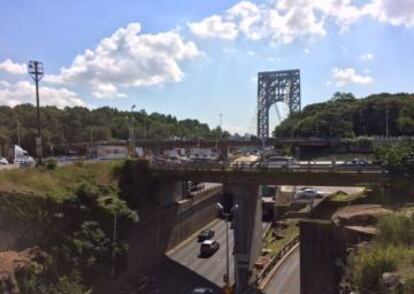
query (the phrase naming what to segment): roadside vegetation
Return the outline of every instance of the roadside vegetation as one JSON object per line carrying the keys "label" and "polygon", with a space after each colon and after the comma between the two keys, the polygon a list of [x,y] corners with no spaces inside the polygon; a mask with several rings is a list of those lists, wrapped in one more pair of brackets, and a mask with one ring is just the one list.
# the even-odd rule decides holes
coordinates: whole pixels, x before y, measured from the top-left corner
{"label": "roadside vegetation", "polygon": [[[131,209],[118,184],[124,167],[124,162],[105,162],[103,163],[79,163],[69,166],[52,168],[24,169],[2,171],[0,179],[0,213],[3,219],[8,218],[12,223],[37,230],[36,234],[32,234],[40,248],[46,252],[48,257],[45,262],[33,262],[28,270],[18,274],[16,278],[21,293],[68,294],[92,293],[94,286],[120,272],[125,267],[127,249],[126,238],[131,225],[139,220],[137,213]],[[25,240],[23,236],[21,241],[29,243],[34,240]]]}
{"label": "roadside vegetation", "polygon": [[348,257],[347,265],[344,279],[342,283],[342,293],[349,293],[354,290],[357,293],[414,293],[414,214],[400,213],[391,215],[387,215],[380,218],[377,226],[379,233],[377,237],[371,242],[353,250]]}
{"label": "roadside vegetation", "polygon": [[275,256],[292,240],[299,235],[299,229],[297,225],[298,223],[298,219],[285,219],[281,221],[279,226],[275,228],[269,229],[266,233],[263,243],[263,248],[266,249],[271,258]]}

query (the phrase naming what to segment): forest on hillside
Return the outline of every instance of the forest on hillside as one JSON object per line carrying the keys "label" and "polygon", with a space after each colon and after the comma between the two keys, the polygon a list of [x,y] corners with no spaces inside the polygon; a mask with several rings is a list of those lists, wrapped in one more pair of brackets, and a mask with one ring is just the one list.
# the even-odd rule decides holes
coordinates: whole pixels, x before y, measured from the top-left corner
{"label": "forest on hillside", "polygon": [[308,105],[301,112],[293,113],[279,125],[275,129],[273,133],[276,137],[299,137],[350,138],[358,136],[385,136],[388,123],[388,132],[389,136],[414,136],[414,94],[402,93],[393,94],[385,93],[371,95],[357,100],[352,93],[344,93],[336,92],[331,99],[325,102]]}
{"label": "forest on hillside", "polygon": [[[40,109],[41,117],[42,137],[45,146],[82,142],[121,140],[128,140],[132,120],[134,127],[134,134],[136,139],[166,139],[172,136],[189,139],[201,138],[206,139],[216,139],[220,134],[223,138],[230,135],[226,132],[221,132],[220,128],[210,129],[206,123],[202,123],[195,119],[178,120],[175,116],[154,113],[148,114],[143,110],[136,112],[121,111],[113,108],[105,107],[90,110],[83,107],[68,107],[61,109],[51,106],[45,106]],[[9,144],[17,144],[20,136],[20,145],[29,151],[34,150],[35,139],[37,132],[36,108],[30,104],[23,104],[14,107],[0,106],[0,145]]]}

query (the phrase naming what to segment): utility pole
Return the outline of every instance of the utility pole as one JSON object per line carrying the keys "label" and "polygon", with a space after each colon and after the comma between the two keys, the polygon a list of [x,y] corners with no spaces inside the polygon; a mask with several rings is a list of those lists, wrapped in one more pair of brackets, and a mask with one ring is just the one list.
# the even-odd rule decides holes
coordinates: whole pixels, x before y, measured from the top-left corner
{"label": "utility pole", "polygon": [[130,145],[131,155],[133,158],[135,153],[134,146],[135,148],[134,139],[134,119],[133,112],[136,106],[135,104],[131,106],[131,113],[130,130]]}
{"label": "utility pole", "polygon": [[387,103],[386,108],[386,126],[385,133],[387,139],[389,136],[389,107]]}
{"label": "utility pole", "polygon": [[36,91],[36,95],[37,117],[37,125],[38,133],[36,139],[36,154],[38,158],[38,163],[42,163],[43,150],[42,149],[41,127],[40,118],[40,114],[39,91],[39,83],[42,78],[43,78],[44,74],[44,72],[43,63],[38,61],[29,61],[28,67],[28,71],[31,78],[35,81]]}

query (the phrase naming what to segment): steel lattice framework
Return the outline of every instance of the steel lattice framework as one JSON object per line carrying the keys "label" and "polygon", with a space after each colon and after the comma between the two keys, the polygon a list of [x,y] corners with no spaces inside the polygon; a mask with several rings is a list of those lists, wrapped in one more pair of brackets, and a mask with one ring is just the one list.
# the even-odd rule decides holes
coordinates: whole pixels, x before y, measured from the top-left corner
{"label": "steel lattice framework", "polygon": [[289,107],[289,111],[292,112],[300,111],[301,107],[300,78],[300,70],[287,70],[283,71],[262,72],[258,73],[258,91],[257,136],[263,141],[269,137],[269,110],[271,106],[277,102],[285,102]]}

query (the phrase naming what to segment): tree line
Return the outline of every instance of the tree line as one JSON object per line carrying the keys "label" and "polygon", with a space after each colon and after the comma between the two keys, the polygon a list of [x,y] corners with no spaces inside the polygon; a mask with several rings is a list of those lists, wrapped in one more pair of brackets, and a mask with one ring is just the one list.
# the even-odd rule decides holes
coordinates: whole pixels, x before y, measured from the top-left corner
{"label": "tree line", "polygon": [[337,137],[346,138],[350,138],[358,136],[384,136],[388,133],[389,136],[410,136],[414,135],[414,94],[400,93],[395,94],[383,93],[371,95],[361,99],[356,99],[352,93],[344,93],[336,92],[331,99],[326,102],[313,104],[307,106],[300,112],[290,114],[289,117],[276,127],[273,133],[276,137],[313,137],[332,138]]}
{"label": "tree line", "polygon": [[[227,137],[231,134],[222,131],[219,127],[212,129],[206,123],[202,123],[195,119],[189,119],[179,120],[174,116],[155,113],[148,114],[143,110],[135,112],[123,111],[108,107],[103,107],[91,110],[83,107],[67,107],[62,109],[52,106],[44,106],[40,110],[43,145],[47,148],[52,145],[59,145],[71,143],[119,140],[129,140],[131,124],[134,124],[134,138],[139,139],[164,139],[172,137],[191,139],[215,139],[219,137]],[[19,144],[30,153],[35,152],[35,139],[37,132],[36,108],[30,104],[22,104],[14,107],[0,106],[0,145]]]}

